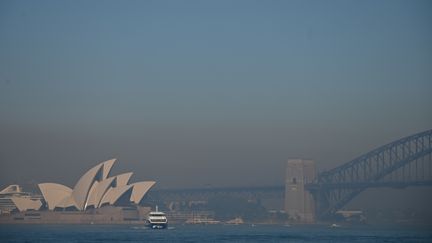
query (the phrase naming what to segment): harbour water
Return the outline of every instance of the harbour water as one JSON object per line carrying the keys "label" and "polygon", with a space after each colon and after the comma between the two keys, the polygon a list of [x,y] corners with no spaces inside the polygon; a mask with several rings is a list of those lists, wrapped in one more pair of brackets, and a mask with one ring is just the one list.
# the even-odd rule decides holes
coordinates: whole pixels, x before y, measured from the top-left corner
{"label": "harbour water", "polygon": [[432,233],[429,227],[420,228],[394,227],[380,227],[362,226],[333,228],[326,226],[302,226],[248,225],[174,225],[165,230],[154,230],[148,229],[143,226],[119,225],[0,225],[0,242],[119,242],[432,242]]}

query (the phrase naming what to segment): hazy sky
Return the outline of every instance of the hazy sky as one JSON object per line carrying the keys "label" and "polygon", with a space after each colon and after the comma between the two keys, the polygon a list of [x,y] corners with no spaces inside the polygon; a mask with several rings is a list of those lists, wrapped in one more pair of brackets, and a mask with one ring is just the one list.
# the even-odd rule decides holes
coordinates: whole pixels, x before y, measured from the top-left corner
{"label": "hazy sky", "polygon": [[39,182],[57,182],[72,186],[85,171],[99,162],[114,157],[119,159],[114,171],[135,171],[134,180],[156,179],[159,187],[188,187],[246,185],[274,185],[283,183],[285,160],[294,157],[314,158],[321,170],[346,162],[376,147],[408,135],[432,128],[432,1],[131,1],[2,1],[0,6],[0,184]]}

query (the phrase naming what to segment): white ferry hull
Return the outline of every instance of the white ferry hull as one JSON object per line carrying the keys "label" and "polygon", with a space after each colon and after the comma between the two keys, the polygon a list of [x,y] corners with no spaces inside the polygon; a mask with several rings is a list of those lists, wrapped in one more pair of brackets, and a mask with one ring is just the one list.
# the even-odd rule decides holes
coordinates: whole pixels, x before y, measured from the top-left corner
{"label": "white ferry hull", "polygon": [[167,223],[149,223],[147,224],[149,228],[154,229],[165,229],[169,226],[168,225]]}

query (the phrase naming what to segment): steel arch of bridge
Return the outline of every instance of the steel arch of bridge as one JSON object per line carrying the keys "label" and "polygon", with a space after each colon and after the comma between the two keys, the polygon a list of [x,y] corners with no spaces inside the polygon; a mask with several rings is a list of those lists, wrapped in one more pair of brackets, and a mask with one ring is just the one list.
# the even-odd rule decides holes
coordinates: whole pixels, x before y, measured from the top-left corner
{"label": "steel arch of bridge", "polygon": [[[361,192],[369,187],[388,186],[432,185],[431,170],[432,134],[432,130],[429,130],[406,137],[380,147],[365,154],[347,163],[326,172],[320,173],[313,183],[305,185],[306,189],[310,191],[315,198],[317,216],[321,218],[325,218],[330,216],[345,205]],[[404,168],[409,168],[409,180],[403,179],[395,179],[393,182],[386,177]],[[427,163],[420,163],[417,161],[428,157]],[[423,177],[418,175],[419,169],[423,172]],[[425,179],[425,169],[428,173]],[[415,174],[411,172],[411,169],[415,170]],[[418,168],[420,164],[423,168]]]}

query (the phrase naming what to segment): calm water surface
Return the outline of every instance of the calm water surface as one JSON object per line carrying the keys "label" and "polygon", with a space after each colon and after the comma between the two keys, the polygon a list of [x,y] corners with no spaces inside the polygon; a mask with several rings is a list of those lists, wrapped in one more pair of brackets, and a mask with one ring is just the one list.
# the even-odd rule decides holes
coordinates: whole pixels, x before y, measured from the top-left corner
{"label": "calm water surface", "polygon": [[331,228],[324,226],[279,226],[259,225],[255,226],[247,225],[210,225],[206,226],[186,225],[175,225],[166,230],[151,230],[141,226],[107,225],[0,225],[0,242],[432,242],[432,232],[427,228],[418,229],[398,228],[351,227]]}

